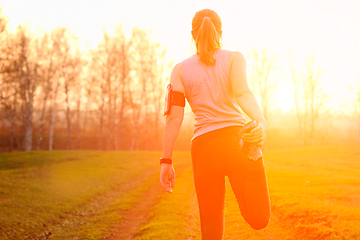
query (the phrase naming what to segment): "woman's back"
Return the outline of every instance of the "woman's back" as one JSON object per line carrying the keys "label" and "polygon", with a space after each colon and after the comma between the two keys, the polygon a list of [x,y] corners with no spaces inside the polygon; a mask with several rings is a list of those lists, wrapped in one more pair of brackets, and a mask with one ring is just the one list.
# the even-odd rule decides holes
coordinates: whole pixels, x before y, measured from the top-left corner
{"label": "woman's back", "polygon": [[232,90],[230,79],[229,51],[220,49],[214,53],[216,63],[212,65],[207,65],[199,60],[199,56],[195,55],[183,61],[183,79],[182,79],[185,90],[185,95],[195,115],[195,119],[194,138],[202,134],[218,129],[230,126],[238,125],[243,126],[246,122],[239,108]]}
{"label": "woman's back", "polygon": [[[244,57],[240,52],[221,50],[221,41],[222,27],[221,19],[215,11],[208,9],[204,9],[197,12],[193,18],[191,31],[197,50],[195,55],[174,66],[170,79],[170,86],[168,90],[168,104],[169,108],[166,112],[166,120],[164,128],[163,153],[160,161],[161,165],[160,180],[165,190],[171,193],[175,183],[175,172],[172,162],[173,149],[184,118],[184,104],[175,104],[174,97],[176,91],[177,96],[186,97],[195,115],[196,120],[193,140],[191,144],[191,153],[193,168],[194,182],[199,208],[202,235],[202,239],[220,240],[223,236],[225,187],[225,177],[228,177],[244,218],[254,229],[262,229],[268,225],[271,211],[263,158],[249,159],[240,145],[241,141],[261,146],[265,138],[266,123],[255,97],[248,86],[246,72],[246,62]],[[242,127],[245,123],[245,119],[242,115],[239,107],[252,119],[259,123],[249,132],[244,132]]]}

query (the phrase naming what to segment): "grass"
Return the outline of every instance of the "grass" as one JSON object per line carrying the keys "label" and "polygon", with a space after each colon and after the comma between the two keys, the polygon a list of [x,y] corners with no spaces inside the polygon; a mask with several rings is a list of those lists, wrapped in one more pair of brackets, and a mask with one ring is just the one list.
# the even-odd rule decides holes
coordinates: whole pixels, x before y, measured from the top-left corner
{"label": "grass", "polygon": [[[140,202],[144,195],[154,184],[158,184],[159,167],[158,162],[159,152],[108,152],[86,151],[56,151],[52,152],[23,152],[0,154],[0,239],[106,239],[112,236],[113,230],[133,207]],[[360,239],[360,150],[358,146],[347,146],[298,148],[268,151],[265,159],[272,206],[272,217],[268,227],[259,231],[252,230],[242,218],[228,182],[225,209],[225,226],[224,239],[246,239],[250,240],[267,239]],[[175,153],[175,169],[184,169],[177,172],[177,179],[173,194],[163,193],[157,198],[157,202],[149,211],[147,220],[135,234],[136,239],[142,240],[151,239],[201,239],[199,218],[191,170],[189,153]]]}
{"label": "grass", "polygon": [[159,153],[133,152],[54,151],[50,152],[9,153],[0,155],[0,238],[11,239],[37,239],[51,237],[51,239],[100,239],[110,235],[109,228],[116,226],[122,217],[119,212],[128,210],[136,203],[149,186],[157,181],[159,167],[158,162]]}
{"label": "grass", "polygon": [[160,240],[175,239],[190,239],[201,236],[198,230],[199,228],[199,218],[197,208],[197,203],[192,178],[192,171],[190,167],[182,171],[181,175],[177,175],[176,183],[172,194],[165,194],[158,204],[154,206],[149,216],[147,223],[143,225],[135,235],[138,240],[156,239]]}
{"label": "grass", "polygon": [[[227,191],[225,209],[225,224],[224,239],[246,239],[250,240],[271,239],[360,239],[360,149],[356,146],[342,146],[338,147],[325,147],[299,148],[271,151],[267,152],[265,160],[272,205],[272,217],[268,227],[259,231],[253,230],[242,218],[234,195],[231,190],[230,183],[226,181]],[[148,221],[137,234],[137,239],[201,239],[197,208],[193,206],[196,202],[191,177],[191,169],[178,178],[176,188],[173,195],[164,196],[160,203],[153,208]]]}
{"label": "grass", "polygon": [[273,210],[275,213],[275,220],[286,224],[285,226],[292,230],[295,239],[360,239],[360,150],[358,146],[349,147],[343,146],[333,147],[302,148],[289,150],[276,151],[268,155],[269,172],[268,173],[270,189],[272,193],[273,205]]}

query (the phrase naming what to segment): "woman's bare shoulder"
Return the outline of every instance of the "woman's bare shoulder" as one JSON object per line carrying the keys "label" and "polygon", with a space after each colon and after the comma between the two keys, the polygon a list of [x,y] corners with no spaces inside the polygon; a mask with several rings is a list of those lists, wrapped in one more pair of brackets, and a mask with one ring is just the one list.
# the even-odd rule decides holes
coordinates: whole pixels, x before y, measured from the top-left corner
{"label": "woman's bare shoulder", "polygon": [[183,64],[182,62],[178,62],[173,68],[170,79],[170,83],[172,84],[173,88],[175,91],[179,91],[184,93],[184,87],[182,82],[183,74]]}
{"label": "woman's bare shoulder", "polygon": [[230,51],[229,54],[229,62],[232,64],[235,59],[238,61],[245,63],[246,61],[245,57],[244,56],[241,52],[237,51]]}
{"label": "woman's bare shoulder", "polygon": [[173,68],[173,72],[177,73],[178,74],[182,73],[180,74],[182,74],[183,64],[183,62],[180,62],[176,64],[175,65]]}

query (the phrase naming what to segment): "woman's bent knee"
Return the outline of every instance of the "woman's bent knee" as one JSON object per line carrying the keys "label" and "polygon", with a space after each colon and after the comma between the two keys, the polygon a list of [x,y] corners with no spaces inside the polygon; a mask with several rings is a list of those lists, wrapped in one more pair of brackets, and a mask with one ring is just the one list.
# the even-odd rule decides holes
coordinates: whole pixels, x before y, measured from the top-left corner
{"label": "woman's bent knee", "polygon": [[251,221],[247,221],[251,227],[255,230],[259,230],[264,229],[267,225],[268,227],[268,225],[270,221],[270,215],[268,215],[268,216],[260,218],[254,219],[249,220]]}

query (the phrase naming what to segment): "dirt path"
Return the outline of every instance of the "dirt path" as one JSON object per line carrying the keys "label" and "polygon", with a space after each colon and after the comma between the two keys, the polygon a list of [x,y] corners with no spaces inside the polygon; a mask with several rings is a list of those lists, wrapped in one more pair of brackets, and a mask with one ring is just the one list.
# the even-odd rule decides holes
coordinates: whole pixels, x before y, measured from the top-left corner
{"label": "dirt path", "polygon": [[[121,221],[118,226],[114,231],[114,235],[108,240],[130,240],[135,239],[134,235],[139,228],[144,224],[148,217],[148,215],[152,207],[158,203],[160,199],[163,194],[168,194],[164,190],[159,182],[157,182],[151,186],[147,192],[145,192],[140,201],[130,210],[121,214],[125,217]],[[190,165],[186,164],[176,167],[176,174],[179,175],[185,169]]]}
{"label": "dirt path", "polygon": [[[124,217],[119,223],[116,229],[114,229],[114,235],[108,240],[131,240],[135,239],[135,234],[146,222],[152,207],[156,205],[164,194],[168,194],[163,189],[159,182],[152,184],[149,188],[143,195],[140,201],[130,210],[126,212],[120,212]],[[265,229],[258,231],[252,230],[242,218],[239,211],[236,210],[237,217],[230,222],[229,221],[225,227],[224,240],[243,239],[254,240],[283,239],[292,240],[294,234],[291,228],[287,229],[284,225],[278,222],[278,212],[274,210],[270,225]],[[194,191],[193,197],[188,201],[192,202],[188,215],[192,216],[187,219],[192,233],[191,236],[186,240],[201,239],[200,226],[196,196]],[[237,207],[235,196],[229,190],[227,200]],[[176,168],[177,177],[190,165],[183,165]]]}

